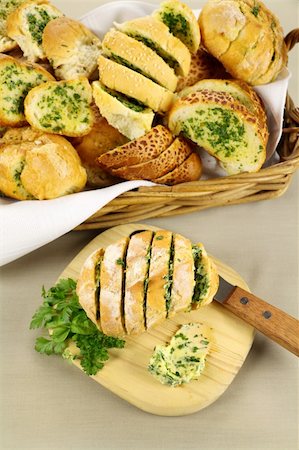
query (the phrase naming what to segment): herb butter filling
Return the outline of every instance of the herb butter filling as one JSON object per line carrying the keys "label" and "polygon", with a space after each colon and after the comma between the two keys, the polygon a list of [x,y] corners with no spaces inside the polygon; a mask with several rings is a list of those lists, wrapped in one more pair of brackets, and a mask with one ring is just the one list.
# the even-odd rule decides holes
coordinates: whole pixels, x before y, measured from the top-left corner
{"label": "herb butter filling", "polygon": [[50,20],[52,20],[58,17],[57,15],[50,15],[46,10],[39,7],[35,7],[32,12],[27,14],[28,28],[33,40],[39,45],[43,44],[42,43],[42,37],[44,29]]}
{"label": "herb butter filling", "polygon": [[151,39],[136,33],[128,33],[128,37],[129,36],[141,42],[154,51],[172,68],[177,72],[179,65],[178,61],[174,58],[160,46],[152,40]]}
{"label": "herb butter filling", "polygon": [[116,91],[110,89],[103,85],[102,84],[102,89],[110,95],[112,96],[122,103],[123,105],[136,112],[144,112],[147,108],[145,105],[138,101],[134,99]]}
{"label": "herb butter filling", "polygon": [[160,17],[163,23],[168,27],[170,32],[176,37],[181,40],[184,44],[188,45],[192,44],[191,32],[189,23],[183,15],[174,11],[170,9],[161,12]]}
{"label": "herb butter filling", "polygon": [[169,261],[168,269],[168,273],[164,278],[166,282],[164,286],[165,292],[166,311],[167,317],[169,312],[171,301],[171,297],[173,281],[174,260],[174,237],[172,234],[172,239],[171,243]]}
{"label": "herb butter filling", "polygon": [[192,245],[192,250],[194,261],[194,268],[195,266],[194,275],[195,283],[193,295],[192,300],[192,304],[200,304],[203,299],[206,295],[210,286],[208,277],[204,266],[202,263],[202,252],[201,248],[196,245]]}
{"label": "herb butter filling", "polygon": [[99,303],[100,295],[100,291],[101,287],[100,282],[100,278],[101,266],[103,259],[103,254],[99,259],[95,266],[95,282],[96,290],[95,294],[96,308],[96,319],[99,320],[100,318],[100,307]]}
{"label": "herb butter filling", "polygon": [[155,78],[151,76],[147,73],[143,71],[135,65],[131,63],[124,58],[111,52],[112,53],[108,56],[105,56],[109,59],[126,67],[135,71],[135,72],[139,73],[152,81],[159,84],[159,83]]}
{"label": "herb butter filling", "polygon": [[144,281],[144,301],[143,306],[144,324],[145,328],[147,328],[146,317],[147,299],[147,296],[149,280],[150,263],[151,259],[152,243],[155,236],[155,233],[153,233],[150,244],[149,245],[147,251],[146,258],[147,268],[146,275]]}

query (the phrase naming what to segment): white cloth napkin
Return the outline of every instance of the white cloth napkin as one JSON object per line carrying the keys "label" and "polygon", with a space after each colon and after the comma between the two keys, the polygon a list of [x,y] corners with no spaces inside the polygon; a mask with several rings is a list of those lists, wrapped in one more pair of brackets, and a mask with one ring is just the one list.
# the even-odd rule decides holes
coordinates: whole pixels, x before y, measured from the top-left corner
{"label": "white cloth napkin", "polygon": [[[40,201],[16,201],[9,199],[0,199],[0,266],[8,263],[48,243],[70,231],[112,200],[122,193],[141,186],[150,186],[154,183],[143,181],[134,181],[132,182],[125,182],[106,188],[74,194],[52,200]],[[121,22],[153,13],[156,6],[151,4],[134,1],[121,1],[106,4],[95,9],[82,17],[81,21],[101,38],[113,26],[113,22]],[[266,105],[270,135],[269,143],[267,149],[267,156],[268,164],[276,162],[275,150],[281,134],[284,106],[290,73],[285,69],[274,83],[257,87],[256,89]],[[201,155],[205,169],[203,178],[207,178],[226,175],[224,171],[220,168],[214,158],[202,150]],[[197,17],[199,10],[195,11]]]}

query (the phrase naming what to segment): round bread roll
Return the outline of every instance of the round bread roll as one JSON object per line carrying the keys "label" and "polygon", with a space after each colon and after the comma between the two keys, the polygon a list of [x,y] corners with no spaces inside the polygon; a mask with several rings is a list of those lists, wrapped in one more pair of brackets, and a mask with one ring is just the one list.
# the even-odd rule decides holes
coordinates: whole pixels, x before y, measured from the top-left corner
{"label": "round bread roll", "polygon": [[259,0],[208,0],[200,13],[199,22],[203,44],[209,52],[221,62],[229,73],[234,77],[255,85],[265,84],[275,80],[287,61],[287,52],[284,40],[283,31],[276,16]]}
{"label": "round bread roll", "polygon": [[[6,196],[21,200],[32,199],[51,199],[79,191],[83,189],[86,183],[86,171],[82,166],[78,154],[71,144],[63,137],[47,134],[42,134],[34,139],[10,144],[5,143],[0,145],[0,191]],[[29,135],[29,129],[23,133]]]}
{"label": "round bread roll", "polygon": [[115,184],[119,179],[111,175],[100,167],[97,161],[97,158],[108,151],[126,143],[129,140],[116,129],[109,124],[104,117],[101,117],[97,112],[93,128],[88,135],[81,137],[72,139],[72,143],[77,151],[82,163],[86,170],[87,174],[87,184],[92,187],[106,187]]}

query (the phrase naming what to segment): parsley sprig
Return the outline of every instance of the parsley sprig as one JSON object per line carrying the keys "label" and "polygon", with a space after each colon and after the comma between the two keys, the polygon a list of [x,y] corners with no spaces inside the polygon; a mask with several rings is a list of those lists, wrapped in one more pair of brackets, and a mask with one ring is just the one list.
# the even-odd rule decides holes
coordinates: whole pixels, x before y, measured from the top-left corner
{"label": "parsley sprig", "polygon": [[[90,375],[94,375],[104,366],[104,362],[109,359],[108,348],[124,348],[125,341],[115,337],[107,336],[96,328],[94,323],[89,319],[79,303],[76,291],[76,281],[69,279],[60,279],[56,285],[52,287],[47,291],[43,288],[42,291],[43,303],[34,314],[29,329],[46,328],[49,333],[48,337],[41,336],[36,339],[35,347],[36,351],[47,355],[56,354],[62,355],[65,359],[79,359],[82,367],[86,374]],[[73,355],[68,348],[70,341],[74,342],[80,351],[79,354]]]}

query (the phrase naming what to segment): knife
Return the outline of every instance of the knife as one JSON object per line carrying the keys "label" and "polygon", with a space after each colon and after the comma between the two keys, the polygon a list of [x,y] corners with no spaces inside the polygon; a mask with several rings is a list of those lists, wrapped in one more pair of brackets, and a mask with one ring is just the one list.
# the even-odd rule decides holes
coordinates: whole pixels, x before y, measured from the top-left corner
{"label": "knife", "polygon": [[243,320],[251,325],[266,336],[282,346],[297,356],[299,356],[299,321],[293,317],[273,306],[249,292],[237,286],[233,286],[219,275],[219,287],[214,299],[221,303],[230,311]]}

